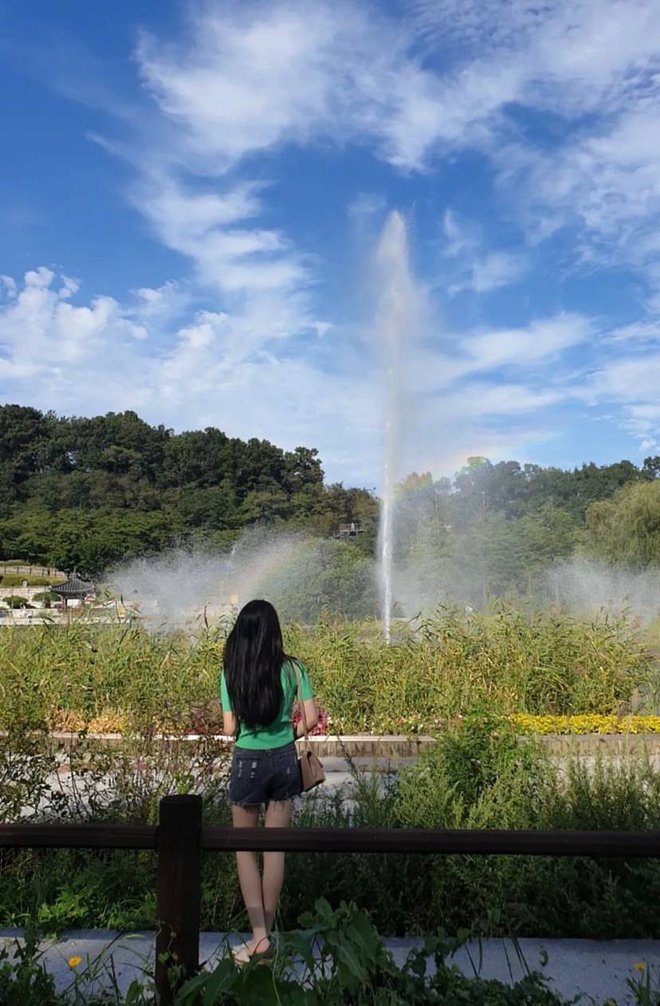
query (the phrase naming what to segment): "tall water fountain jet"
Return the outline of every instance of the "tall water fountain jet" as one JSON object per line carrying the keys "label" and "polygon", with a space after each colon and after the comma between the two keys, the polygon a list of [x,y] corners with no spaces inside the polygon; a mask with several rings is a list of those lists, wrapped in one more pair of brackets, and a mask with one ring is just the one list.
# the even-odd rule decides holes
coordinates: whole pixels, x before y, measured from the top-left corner
{"label": "tall water fountain jet", "polygon": [[389,214],[379,241],[376,258],[381,292],[378,300],[377,317],[377,332],[382,341],[386,382],[384,429],[384,464],[378,539],[380,608],[385,640],[389,643],[391,639],[393,596],[393,551],[395,535],[395,491],[397,480],[401,477],[400,464],[405,384],[405,347],[410,344],[418,322],[418,296],[410,271],[406,225],[401,214],[396,211]]}

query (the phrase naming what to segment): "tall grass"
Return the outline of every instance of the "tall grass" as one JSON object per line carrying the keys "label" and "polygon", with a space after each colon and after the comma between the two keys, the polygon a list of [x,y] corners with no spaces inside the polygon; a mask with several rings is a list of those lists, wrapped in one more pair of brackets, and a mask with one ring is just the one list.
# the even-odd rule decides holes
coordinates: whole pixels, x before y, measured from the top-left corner
{"label": "tall grass", "polygon": [[[322,895],[334,906],[348,898],[369,912],[382,933],[399,936],[465,928],[484,935],[659,938],[657,903],[660,896],[659,860],[484,856],[349,855],[326,853],[288,855],[279,926],[284,929],[294,926],[299,913]],[[326,800],[312,793],[295,812],[296,825],[333,827],[534,828],[660,830],[660,775],[646,758],[630,757],[623,761],[573,761],[560,773],[538,746],[514,735],[512,727],[485,714],[473,714],[447,732],[410,767],[380,786],[374,776],[356,774],[356,786],[348,803],[339,793]],[[126,929],[155,926],[155,856],[151,853],[68,850],[4,850],[0,856],[0,925],[19,925],[32,918],[53,931],[75,925]],[[51,806],[51,813],[72,820],[151,820],[162,792],[193,792],[199,783],[172,751],[146,775],[116,765],[112,786],[97,807],[74,796]],[[212,930],[243,929],[246,924],[232,855],[206,855],[203,859],[202,927]],[[209,751],[208,772],[198,789],[206,797],[204,815],[208,823],[228,824],[229,812],[220,762],[212,772]],[[113,755],[92,749],[75,757],[102,759],[92,771],[108,772]],[[96,787],[94,776],[80,784],[89,796]]]}
{"label": "tall grass", "polygon": [[[583,621],[550,611],[528,614],[502,608],[487,615],[441,610],[435,617],[407,627],[397,642],[386,646],[375,623],[354,623],[328,618],[311,627],[288,626],[285,647],[308,663],[316,693],[331,716],[330,732],[431,730],[476,707],[537,714],[616,713],[633,693],[657,695],[652,659],[635,627],[624,619]],[[101,625],[74,623],[67,626],[7,627],[0,630],[0,728],[68,725],[76,729],[97,722],[139,731],[158,730],[182,732],[190,728],[190,705],[208,702],[217,696],[224,629],[213,628],[194,636],[149,634],[139,625]]]}

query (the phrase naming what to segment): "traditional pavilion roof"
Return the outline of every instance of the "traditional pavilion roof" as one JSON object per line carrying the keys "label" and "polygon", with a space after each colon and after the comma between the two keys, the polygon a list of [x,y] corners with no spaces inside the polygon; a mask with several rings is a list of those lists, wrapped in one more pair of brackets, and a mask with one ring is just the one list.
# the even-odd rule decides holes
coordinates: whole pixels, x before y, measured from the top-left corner
{"label": "traditional pavilion roof", "polygon": [[66,582],[56,585],[54,585],[49,588],[52,592],[56,593],[66,598],[75,597],[83,597],[94,590],[94,583],[83,580],[74,572]]}

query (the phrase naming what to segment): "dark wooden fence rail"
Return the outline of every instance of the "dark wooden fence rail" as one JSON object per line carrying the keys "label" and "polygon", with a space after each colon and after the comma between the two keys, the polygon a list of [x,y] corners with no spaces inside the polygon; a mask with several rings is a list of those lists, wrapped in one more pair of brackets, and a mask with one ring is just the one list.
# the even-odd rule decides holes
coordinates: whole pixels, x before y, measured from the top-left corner
{"label": "dark wooden fence rail", "polygon": [[168,1006],[176,995],[168,980],[168,966],[175,962],[187,976],[199,968],[199,936],[201,889],[200,864],[202,851],[229,852],[240,850],[308,852],[458,854],[477,854],[612,857],[660,857],[660,832],[613,832],[393,829],[281,829],[214,827],[202,826],[202,799],[198,796],[170,796],[160,801],[159,827],[135,825],[0,824],[0,847],[123,849],[151,849],[157,852],[157,913],[159,924],[156,939],[155,979],[159,1003]]}

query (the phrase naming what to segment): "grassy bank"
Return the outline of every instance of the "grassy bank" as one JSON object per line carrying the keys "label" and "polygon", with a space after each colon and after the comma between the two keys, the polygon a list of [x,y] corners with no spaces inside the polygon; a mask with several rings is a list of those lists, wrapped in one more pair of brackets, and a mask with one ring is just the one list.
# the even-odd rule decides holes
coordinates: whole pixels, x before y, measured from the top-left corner
{"label": "grassy bank", "polygon": [[[384,645],[377,624],[326,620],[311,628],[288,626],[285,646],[308,663],[316,692],[330,715],[329,732],[433,732],[476,707],[533,715],[623,715],[631,711],[655,712],[658,687],[653,658],[637,628],[623,619],[583,621],[553,612],[526,614],[506,609],[487,615],[442,611],[435,617],[407,628],[394,645]],[[47,726],[68,729],[187,732],[191,726],[191,705],[207,706],[216,697],[225,626],[205,630],[196,636],[148,634],[140,625],[97,625],[78,622],[67,626],[5,627],[0,634],[0,729]]]}
{"label": "grassy bank", "polygon": [[[629,755],[613,764],[601,760],[593,772],[575,760],[559,776],[535,742],[517,736],[531,717],[604,715],[621,725],[630,709],[656,710],[656,669],[637,628],[625,621],[582,622],[551,612],[527,615],[503,609],[484,617],[443,611],[386,648],[374,623],[350,624],[328,620],[312,628],[288,627],[285,646],[308,662],[316,690],[331,716],[330,732],[383,731],[438,732],[439,742],[381,792],[370,777],[358,777],[353,811],[341,797],[323,802],[308,797],[297,813],[297,822],[311,826],[660,829],[660,778],[648,761]],[[0,636],[0,783],[1,816],[10,821],[24,811],[49,820],[155,822],[159,797],[169,793],[202,792],[208,823],[228,823],[226,788],[228,757],[221,744],[208,737],[192,759],[180,746],[158,743],[158,731],[188,731],[191,705],[205,704],[216,695],[223,631],[206,630],[196,638],[148,634],[139,626],[74,625],[1,630]],[[477,933],[589,937],[659,937],[660,862],[487,857],[344,856],[329,854],[291,855],[282,905],[282,926],[291,927],[314,893],[333,904],[352,899],[370,913],[381,932],[400,935],[466,928]],[[155,862],[149,853],[21,850],[0,854],[0,925],[21,925],[31,918],[54,930],[75,926],[141,928],[155,925]],[[205,856],[203,867],[203,926],[210,929],[242,928],[244,921],[233,856]],[[48,729],[67,724],[75,729],[121,723],[127,736],[119,752],[83,738],[71,753],[73,787],[53,781],[58,753]]]}
{"label": "grassy bank", "polygon": [[[324,896],[335,907],[343,899],[356,901],[383,933],[399,936],[464,929],[484,935],[615,938],[659,938],[658,903],[660,895],[660,862],[652,860],[582,859],[531,857],[378,855],[290,854],[279,925],[289,929],[314,897]],[[299,826],[660,830],[660,776],[643,757],[596,761],[595,769],[572,759],[560,774],[534,741],[520,739],[513,730],[487,714],[473,714],[441,736],[437,743],[382,790],[371,777],[357,773],[353,807],[339,794],[331,799],[305,798],[294,819]],[[74,790],[48,791],[45,779],[52,766],[43,747],[13,762],[13,775],[0,780],[5,795],[13,785],[17,807],[32,799],[41,818],[77,821],[156,821],[158,798],[172,792],[202,792],[207,823],[229,824],[229,809],[226,796],[227,755],[209,744],[194,765],[175,747],[165,750],[144,740],[127,755],[86,742],[72,752],[78,782]],[[91,852],[83,850],[6,850],[0,854],[0,925],[23,925],[32,918],[50,932],[73,927],[135,929],[155,927],[155,857],[147,852]],[[202,861],[202,927],[211,930],[243,929],[245,922],[233,855],[207,854]]]}

